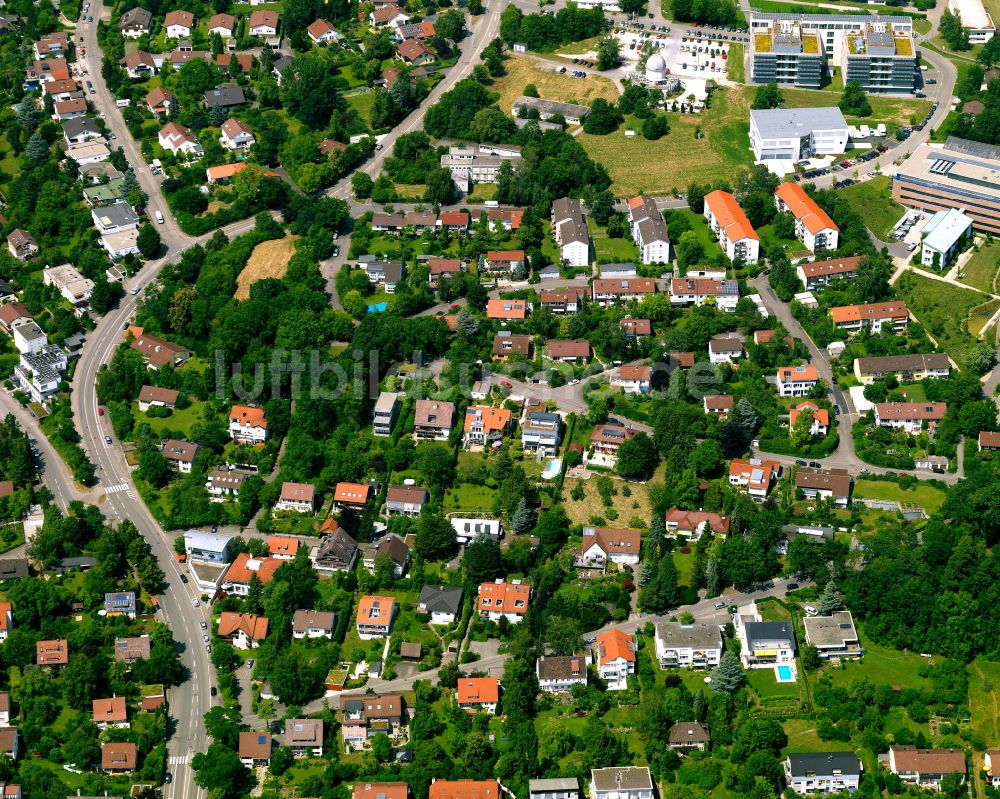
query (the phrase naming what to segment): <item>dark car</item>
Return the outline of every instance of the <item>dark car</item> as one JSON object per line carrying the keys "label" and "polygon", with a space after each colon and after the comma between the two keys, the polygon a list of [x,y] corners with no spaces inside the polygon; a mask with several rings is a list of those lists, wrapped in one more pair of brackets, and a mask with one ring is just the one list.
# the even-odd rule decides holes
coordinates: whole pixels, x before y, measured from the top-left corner
{"label": "dark car", "polygon": [[186,584],[190,581],[189,580],[186,574],[182,573],[181,572],[180,577],[182,583]]}
{"label": "dark car", "polygon": [[794,590],[799,588],[799,584],[794,582],[793,582],[786,584],[786,590]]}
{"label": "dark car", "polygon": [[169,785],[172,781],[172,775],[170,772],[166,772],[164,776],[164,783]]}
{"label": "dark car", "polygon": [[807,465],[806,461],[800,459],[796,459],[795,461],[795,465],[800,466],[805,466]]}
{"label": "dark car", "polygon": [[210,693],[212,697],[218,696],[217,695],[217,690],[215,686],[211,686],[210,689]]}
{"label": "dark car", "polygon": [[809,466],[813,468],[822,468],[822,464],[819,462],[813,461],[809,463]]}

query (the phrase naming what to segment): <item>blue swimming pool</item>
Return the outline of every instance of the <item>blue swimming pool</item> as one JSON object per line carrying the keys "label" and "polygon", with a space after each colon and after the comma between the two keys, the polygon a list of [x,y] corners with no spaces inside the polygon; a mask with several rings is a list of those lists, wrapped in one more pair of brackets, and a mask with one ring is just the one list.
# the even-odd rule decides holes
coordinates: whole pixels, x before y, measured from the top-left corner
{"label": "blue swimming pool", "polygon": [[386,302],[370,305],[367,306],[367,313],[378,313],[385,312],[388,308],[388,303]]}
{"label": "blue swimming pool", "polygon": [[776,667],[777,671],[778,681],[783,682],[790,682],[794,680],[791,667],[784,665],[780,665]]}

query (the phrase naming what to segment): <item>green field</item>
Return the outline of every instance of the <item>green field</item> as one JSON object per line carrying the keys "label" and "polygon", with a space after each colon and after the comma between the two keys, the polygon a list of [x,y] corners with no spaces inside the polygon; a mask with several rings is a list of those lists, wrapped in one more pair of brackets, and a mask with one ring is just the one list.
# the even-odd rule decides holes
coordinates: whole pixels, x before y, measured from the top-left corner
{"label": "green field", "polygon": [[700,114],[668,114],[671,132],[656,142],[638,136],[626,140],[624,133],[625,126],[637,127],[632,118],[616,131],[603,137],[582,133],[578,139],[591,157],[604,165],[612,179],[611,191],[619,195],[682,191],[693,181],[714,181],[721,175],[734,176],[737,170],[751,166],[752,160],[748,137],[749,102],[745,93],[736,89],[723,89],[712,92],[710,107]]}
{"label": "green field", "polygon": [[189,434],[193,425],[198,421],[204,418],[204,409],[208,406],[206,402],[193,401],[188,408],[174,410],[170,416],[163,418],[153,418],[138,410],[138,403],[133,404],[133,414],[136,420],[136,430],[146,423],[155,432],[162,437],[163,431],[180,431],[185,435]]}
{"label": "green field", "polygon": [[908,308],[924,326],[928,334],[964,369],[966,357],[978,341],[969,332],[968,321],[971,310],[991,299],[981,292],[962,288],[916,274],[910,269],[902,275],[895,285],[900,297],[906,301]]}
{"label": "green field", "polygon": [[980,245],[978,251],[974,253],[961,269],[962,276],[960,282],[983,291],[994,292],[998,267],[1000,263],[1000,243],[996,242]]}
{"label": "green field", "polygon": [[800,682],[778,683],[773,668],[756,668],[745,671],[750,687],[763,699],[785,697],[791,700],[797,699],[800,694]]}
{"label": "green field", "polygon": [[745,83],[744,44],[729,44],[727,67],[727,75],[730,80],[739,83]]}
{"label": "green field", "polygon": [[859,637],[865,652],[864,657],[860,660],[846,660],[842,668],[830,667],[828,672],[834,685],[846,687],[853,681],[866,678],[876,685],[885,684],[909,688],[926,688],[929,682],[918,674],[918,669],[931,662],[915,653],[898,651],[878,645],[869,640],[863,632],[859,630]]}
{"label": "green field", "polygon": [[788,744],[782,751],[783,755],[789,752],[853,751],[853,743],[833,740],[827,741],[821,740],[817,733],[817,719],[789,719],[782,722],[788,739]]}
{"label": "green field", "polygon": [[[699,242],[702,246],[707,258],[711,258],[722,253],[721,247],[719,245],[709,226],[708,222],[703,215],[694,212],[686,209],[676,209],[672,212],[684,216],[688,221],[691,228],[696,234]],[[700,266],[696,268],[705,268]]]}
{"label": "green field", "polygon": [[851,206],[865,221],[868,228],[882,241],[889,241],[893,227],[904,214],[904,209],[891,198],[891,178],[884,176],[878,176],[870,180],[856,184],[840,190],[841,195],[847,199]]}
{"label": "green field", "polygon": [[[930,515],[940,508],[945,498],[944,492],[923,481],[919,481],[913,489],[904,491],[897,483],[887,480],[878,480],[858,479],[854,485],[854,496],[864,498],[915,504],[920,506]],[[912,401],[919,401],[915,397]]]}
{"label": "green field", "polygon": [[624,238],[607,238],[606,229],[599,226],[588,215],[587,222],[594,249],[595,257],[598,263],[612,263],[629,262],[638,263],[640,259],[638,248],[631,240]]}
{"label": "green field", "polygon": [[371,129],[372,121],[372,113],[375,96],[373,92],[368,92],[364,93],[356,93],[346,97],[346,100],[348,104]]}
{"label": "green field", "polygon": [[987,746],[994,747],[1000,744],[1000,697],[997,692],[1000,685],[1000,663],[980,659],[975,660],[968,668],[969,674],[969,705],[973,731],[980,736]]}
{"label": "green field", "polygon": [[977,336],[1000,308],[1000,299],[993,299],[973,309],[970,314],[968,327],[971,334]]}
{"label": "green field", "polygon": [[[917,100],[885,96],[869,95],[869,99],[873,112],[870,117],[864,118],[846,116],[847,122],[854,124],[876,124],[880,122],[908,125],[918,121],[924,117],[931,106],[930,100]],[[790,89],[782,87],[781,92],[784,99],[782,106],[788,108],[813,107],[827,105],[836,105],[840,96],[840,91],[828,90]],[[746,91],[755,93],[756,87],[748,87]]]}
{"label": "green field", "polygon": [[469,484],[460,484],[453,489],[449,489],[445,494],[444,507],[446,511],[463,511],[478,512],[491,511],[496,491],[487,487]]}

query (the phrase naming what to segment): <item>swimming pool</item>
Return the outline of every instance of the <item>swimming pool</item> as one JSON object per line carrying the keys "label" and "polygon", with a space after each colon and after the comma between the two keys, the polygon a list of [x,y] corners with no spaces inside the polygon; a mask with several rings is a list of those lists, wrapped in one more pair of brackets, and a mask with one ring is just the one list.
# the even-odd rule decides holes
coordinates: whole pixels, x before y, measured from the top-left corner
{"label": "swimming pool", "polygon": [[388,307],[388,303],[386,302],[370,305],[367,306],[367,313],[378,313],[385,312]]}
{"label": "swimming pool", "polygon": [[794,682],[794,676],[791,667],[786,665],[778,665],[776,668],[778,682]]}

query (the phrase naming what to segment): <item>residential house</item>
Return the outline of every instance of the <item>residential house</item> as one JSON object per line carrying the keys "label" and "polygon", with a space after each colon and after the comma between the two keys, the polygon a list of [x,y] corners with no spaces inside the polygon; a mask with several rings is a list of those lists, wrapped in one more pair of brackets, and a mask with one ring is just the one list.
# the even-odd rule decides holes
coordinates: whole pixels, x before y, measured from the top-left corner
{"label": "residential house", "polygon": [[626,338],[637,338],[652,336],[652,330],[651,321],[647,319],[635,319],[628,317],[621,320],[621,327]]}
{"label": "residential house", "polygon": [[783,764],[787,786],[800,795],[855,793],[859,786],[863,766],[854,752],[809,752],[807,753],[788,753]]}
{"label": "residential house", "polygon": [[777,370],[777,383],[779,397],[800,397],[805,396],[818,385],[820,379],[817,368],[812,365],[802,365],[794,367],[782,367]]}
{"label": "residential house", "polygon": [[665,221],[653,198],[644,196],[627,199],[628,214],[634,242],[640,249],[642,264],[658,263],[668,264],[671,260],[669,237]]}
{"label": "residential house", "polygon": [[103,139],[103,134],[93,121],[85,117],[78,117],[67,120],[62,123],[63,136],[66,143],[70,145],[83,143],[92,140]]}
{"label": "residential house", "polygon": [[373,435],[380,437],[391,437],[392,428],[397,418],[401,405],[399,401],[399,394],[395,392],[388,392],[382,391],[379,395],[373,410]]}
{"label": "residential house", "polygon": [[385,638],[390,635],[392,627],[398,608],[396,600],[392,597],[365,595],[360,598],[356,619],[356,627],[359,638],[363,640],[370,640],[376,638]]}
{"label": "residential house", "polygon": [[654,279],[637,277],[624,279],[610,278],[603,278],[595,279],[592,284],[591,295],[593,301],[604,307],[623,304],[631,300],[641,300],[656,293],[656,285]]}
{"label": "residential house", "polygon": [[673,278],[670,283],[670,302],[672,306],[679,306],[713,304],[719,310],[730,312],[735,311],[739,298],[738,282],[734,280],[720,280],[708,278]]}
{"label": "residential house", "polygon": [[843,508],[849,506],[851,501],[852,479],[847,470],[836,468],[821,468],[799,467],[795,476],[795,483],[796,489],[801,489],[807,498],[813,500],[819,498],[832,501],[834,506]]}
{"label": "residential house", "polygon": [[911,354],[855,358],[853,369],[855,376],[863,386],[893,376],[900,382],[909,382],[927,379],[945,379],[951,375],[951,362],[947,353]]}
{"label": "residential house", "polygon": [[565,290],[543,290],[539,292],[539,301],[541,306],[548,309],[553,314],[559,316],[570,314],[576,314],[581,308],[584,296],[582,289],[567,289]]}
{"label": "residential house", "polygon": [[984,768],[986,781],[991,787],[995,788],[1000,787],[1000,749],[987,750],[984,754]]}
{"label": "residential house", "polygon": [[418,39],[411,38],[403,41],[396,47],[396,55],[403,63],[415,66],[420,66],[432,63],[436,60],[436,55],[428,46]]}
{"label": "residential house", "polygon": [[826,249],[834,251],[838,247],[839,228],[798,183],[784,182],[778,186],[774,193],[775,203],[779,213],[786,212],[791,213],[795,221],[796,236],[811,253]]}
{"label": "residential house", "polygon": [[540,656],[536,661],[536,673],[540,691],[551,693],[569,692],[576,685],[586,686],[588,681],[588,667],[591,662],[590,654],[582,655],[558,656]]}
{"label": "residential house", "polygon": [[668,533],[687,536],[690,541],[697,541],[703,533],[708,532],[724,537],[728,534],[729,524],[729,519],[714,512],[681,510],[675,507],[666,513],[665,524]]}
{"label": "residential house", "polygon": [[229,414],[229,434],[236,443],[263,444],[267,438],[267,421],[264,409],[256,406],[234,405]]}
{"label": "residential house", "polygon": [[[283,482],[279,498],[275,506],[275,510],[288,511],[311,514],[315,512],[315,486],[311,484],[304,484],[288,482]],[[298,542],[292,538],[291,540],[295,541],[296,547]],[[294,558],[294,553],[290,556]]]}
{"label": "residential house", "polygon": [[496,208],[487,210],[487,219],[490,230],[493,231],[504,230],[509,232],[518,230],[522,221],[524,213],[524,209],[502,208]]}
{"label": "residential house", "polygon": [[479,588],[478,599],[478,614],[481,619],[497,622],[502,617],[506,617],[509,622],[514,624],[519,623],[527,612],[531,591],[530,585],[519,580],[513,580],[509,582],[498,579],[492,583],[482,583]]}
{"label": "residential house", "polygon": [[130,774],[136,769],[138,762],[138,750],[135,743],[127,742],[104,742],[102,746],[102,771],[109,774]]}
{"label": "residential house", "polygon": [[457,544],[464,545],[479,538],[487,538],[494,541],[499,541],[502,536],[502,529],[500,521],[494,519],[476,518],[470,518],[451,516],[449,519],[456,533]]}
{"label": "residential house", "polygon": [[623,528],[584,527],[582,531],[582,545],[576,563],[579,567],[603,569],[609,561],[620,566],[639,564],[641,544],[641,531]]}
{"label": "residential house", "polygon": [[9,692],[5,691],[0,692],[0,727],[6,727],[10,726],[11,710],[11,701]]}
{"label": "residential house", "polygon": [[554,454],[558,449],[561,439],[563,427],[562,420],[558,413],[536,410],[531,410],[526,413],[521,425],[522,446],[525,451],[546,454]]}
{"label": "residential house", "polygon": [[139,217],[128,203],[118,203],[91,209],[91,215],[95,226],[100,234],[104,236],[135,230],[139,223]]}
{"label": "residential house", "polygon": [[524,250],[492,250],[487,252],[482,267],[485,272],[496,277],[505,277],[509,279],[518,271],[526,267],[526,256]]}
{"label": "residential house", "polygon": [[564,340],[550,339],[546,345],[548,356],[551,360],[561,362],[575,362],[589,360],[591,353],[590,343],[584,339],[568,341]]}
{"label": "residential house", "polygon": [[510,409],[476,405],[467,408],[464,425],[463,443],[467,446],[487,446],[508,436],[512,431],[512,415]]}
{"label": "residential house", "polygon": [[615,420],[609,419],[608,423],[594,426],[591,434],[590,447],[593,453],[591,460],[601,461],[606,465],[612,467],[616,464],[618,450],[622,443],[634,437],[636,431]]}
{"label": "residential house", "polygon": [[190,530],[184,534],[186,555],[190,559],[200,560],[215,563],[227,563],[230,558],[230,546],[233,536]]}
{"label": "residential house", "polygon": [[207,109],[219,108],[230,109],[243,105],[246,101],[245,95],[243,91],[239,86],[232,84],[222,84],[204,93],[204,101]]}
{"label": "residential house", "polygon": [[25,261],[33,257],[38,254],[40,248],[31,234],[24,230],[19,228],[12,231],[7,237],[7,244],[9,252],[19,261]]}
{"label": "residential house", "polygon": [[554,200],[551,212],[551,229],[553,237],[559,249],[562,262],[570,266],[579,267],[587,266],[590,262],[590,239],[581,201],[576,199],[565,197]]}
{"label": "residential house", "polygon": [[244,122],[235,118],[229,118],[221,126],[220,144],[232,151],[247,151],[256,141],[253,130]]}
{"label": "residential house", "polygon": [[179,392],[176,390],[148,385],[144,385],[141,390],[138,399],[139,410],[146,413],[150,408],[155,407],[170,409],[175,409]]}
{"label": "residential house", "polygon": [[252,768],[269,765],[272,746],[271,733],[264,731],[244,731],[239,733],[238,755],[242,764],[247,768]]}
{"label": "residential house", "polygon": [[417,400],[415,404],[414,429],[414,436],[419,440],[431,440],[446,441],[450,434],[455,414],[455,407],[453,403],[430,400]]}
{"label": "residential house", "polygon": [[710,337],[708,348],[710,362],[717,365],[725,363],[730,363],[743,357],[745,348],[744,337],[739,333],[731,332],[717,335]]}
{"label": "residential house", "polygon": [[476,713],[482,712],[492,715],[496,714],[499,701],[499,681],[494,677],[463,677],[458,681],[456,693],[456,701],[459,707],[467,712]]}
{"label": "residential house", "polygon": [[14,326],[23,321],[32,320],[32,315],[22,303],[14,301],[4,304],[0,304],[0,329],[12,336]]}
{"label": "residential house", "polygon": [[257,615],[225,611],[219,616],[217,632],[220,638],[228,639],[234,647],[245,650],[258,648],[268,633],[269,618]]}
{"label": "residential house", "polygon": [[125,697],[111,697],[113,698],[92,699],[92,717],[93,721],[99,729],[104,730],[111,728],[129,728]]}
{"label": "residential house", "polygon": [[759,257],[760,240],[758,235],[731,193],[715,189],[704,197],[704,215],[712,231],[716,236],[721,247],[731,261],[743,263],[756,263]]}
{"label": "residential house", "polygon": [[[462,273],[463,269],[463,263],[460,259],[454,258],[431,258],[426,262],[429,269],[429,285],[433,288],[437,288],[439,282],[442,277],[452,278]],[[442,217],[449,212],[442,213]]]}
{"label": "residential house", "polygon": [[114,592],[105,594],[104,605],[105,615],[110,617],[119,616],[123,616],[134,620],[136,616],[136,597],[135,592],[130,591],[126,592]]}
{"label": "residential house", "polygon": [[319,546],[312,552],[310,557],[317,572],[321,574],[331,574],[335,572],[348,572],[353,568],[358,552],[358,547],[356,541],[342,529],[336,528],[322,538]]}
{"label": "residential house", "polygon": [[316,719],[285,719],[283,745],[291,749],[295,757],[322,757],[323,753],[324,725],[322,720]]}
{"label": "residential house", "polygon": [[408,799],[408,786],[405,782],[389,783],[367,783],[357,782],[353,787],[352,799]]}
{"label": "residential house", "polygon": [[324,19],[317,19],[307,27],[306,31],[311,41],[315,44],[320,44],[329,43],[337,41],[338,34],[333,25]]}
{"label": "residential house", "polygon": [[852,614],[846,610],[839,610],[828,616],[806,616],[803,621],[807,643],[816,647],[819,657],[825,659],[861,658],[864,651],[854,624]]}
{"label": "residential house", "polygon": [[597,670],[600,677],[606,684],[607,691],[626,690],[628,677],[636,672],[636,653],[638,649],[636,638],[614,628],[596,637],[595,645]]}
{"label": "residential house", "polygon": [[36,642],[36,666],[59,666],[68,664],[68,641],[64,639],[56,640],[44,640]]}
{"label": "residential house", "polygon": [[854,280],[863,256],[852,256],[809,262],[801,262],[796,268],[796,272],[806,291],[813,291],[824,287],[834,280]]}
{"label": "residential house", "polygon": [[402,214],[393,214],[378,212],[373,214],[371,222],[371,230],[375,232],[400,233],[405,225],[405,216]]}
{"label": "residential house", "polygon": [[309,638],[323,638],[332,639],[336,624],[336,617],[333,612],[299,609],[293,615],[292,629],[293,637],[298,639]]}
{"label": "residential house", "polygon": [[531,359],[532,344],[530,335],[514,335],[508,331],[501,331],[493,338],[493,360],[507,361],[513,356],[521,356],[527,360]]}
{"label": "residential house", "polygon": [[696,624],[684,625],[678,622],[660,622],[655,625],[654,643],[657,662],[664,668],[712,669],[719,664],[723,650],[722,636],[719,627],[714,624]]}
{"label": "residential house", "polygon": [[[0,602],[0,642],[6,641],[13,627],[13,619],[12,604],[9,602]],[[27,576],[27,569],[25,568],[25,576]],[[3,722],[0,720],[0,726],[3,726]],[[3,709],[0,709],[1,714]]]}
{"label": "residential house", "polygon": [[[70,46],[69,34],[65,31],[57,31],[38,39],[33,45],[34,56],[39,59],[44,59],[52,57],[63,58],[69,50]],[[16,16],[7,15],[0,18],[0,32],[6,33],[13,32],[13,24],[20,22]]]}
{"label": "residential house", "polygon": [[769,668],[779,664],[792,664],[796,648],[794,631],[789,621],[760,621],[757,615],[751,616],[749,621],[737,615],[734,618],[737,636],[741,644],[741,658],[744,668]]}
{"label": "residential house", "polygon": [[155,114],[169,114],[171,110],[176,104],[176,96],[170,91],[161,87],[156,87],[149,92],[146,97],[146,104],[150,111]]}
{"label": "residential house", "polygon": [[414,518],[420,516],[424,507],[428,503],[430,498],[428,490],[424,487],[413,485],[397,485],[388,487],[386,502],[386,515],[391,516],[395,515]]}
{"label": "residential house", "polygon": [[789,426],[794,429],[799,419],[800,414],[807,410],[812,413],[812,422],[810,428],[810,435],[814,437],[822,437],[826,436],[830,428],[829,409],[821,408],[815,403],[810,401],[805,401],[798,404],[789,410]]}
{"label": "residential house", "polygon": [[983,431],[979,433],[978,444],[978,449],[980,452],[985,451],[1000,451],[1000,433],[997,432]]}
{"label": "residential house", "polygon": [[206,486],[210,495],[210,501],[217,502],[235,500],[247,476],[246,472],[223,469],[215,469],[209,474]]}
{"label": "residential house", "polygon": [[753,458],[749,459],[735,459],[730,463],[729,478],[730,485],[746,493],[756,502],[763,502],[767,497],[781,470],[781,466],[778,462]]}
{"label": "residential house", "polygon": [[447,625],[452,623],[460,616],[462,605],[463,593],[461,588],[452,588],[440,586],[424,586],[419,596],[416,608],[419,613],[429,614],[431,625]]}
{"label": "residential house", "polygon": [[207,24],[207,35],[210,37],[218,33],[224,39],[232,38],[236,27],[236,20],[235,16],[224,13],[218,13],[211,17]]}
{"label": "residential house", "polygon": [[902,429],[911,435],[918,435],[925,426],[932,434],[938,425],[944,418],[947,412],[947,404],[939,402],[915,403],[890,403],[876,403],[874,411],[875,426]]}
{"label": "residential house", "polygon": [[169,122],[158,132],[158,141],[161,147],[175,155],[181,154],[195,156],[201,156],[204,151],[199,141],[189,129],[175,122]]}
{"label": "residential house", "polygon": [[45,95],[50,96],[54,103],[72,99],[79,96],[80,88],[74,79],[62,79],[49,81],[42,84],[42,89]]}
{"label": "residential house", "polygon": [[397,31],[397,35],[404,39],[408,39],[415,38],[427,40],[433,39],[436,35],[436,31],[432,22],[428,20],[414,23],[409,23],[398,26]]}
{"label": "residential house", "polygon": [[180,39],[190,37],[194,26],[194,16],[191,12],[183,10],[175,10],[167,13],[164,18],[163,25],[167,39]]}
{"label": "residential house", "polygon": [[116,638],[114,644],[114,658],[116,662],[123,662],[129,665],[140,659],[149,659],[151,650],[150,640],[147,634],[139,637]]}
{"label": "residential house", "polygon": [[650,366],[643,366],[631,364],[618,367],[613,373],[610,379],[610,385],[622,388],[624,393],[629,394],[648,393],[651,389],[652,370]]}
{"label": "residential house", "polygon": [[462,211],[442,211],[437,222],[437,226],[455,234],[463,235],[467,232],[470,222],[470,217],[469,213]]}
{"label": "residential house", "polygon": [[706,414],[714,415],[722,419],[727,418],[732,411],[734,403],[734,398],[730,395],[707,395],[703,397],[703,409]]}
{"label": "residential house", "polygon": [[380,733],[393,737],[398,736],[405,716],[401,695],[366,695],[360,698],[345,698],[342,702],[342,733],[346,745],[356,749],[362,748],[368,739]]}
{"label": "residential house", "polygon": [[906,332],[908,321],[908,312],[905,302],[896,300],[887,302],[833,307],[829,312],[836,328],[844,331],[852,336],[864,329],[875,335],[880,334],[886,327],[896,334],[900,334]]}
{"label": "residential house", "polygon": [[411,17],[395,4],[391,4],[373,10],[369,15],[369,24],[373,27],[390,26],[388,27],[396,28],[408,22]]}
{"label": "residential house", "polygon": [[964,752],[960,749],[918,749],[913,746],[894,745],[889,747],[888,760],[889,770],[900,777],[906,783],[933,790],[940,790],[944,777],[949,774],[959,774],[964,781],[967,772]]}
{"label": "residential house", "polygon": [[153,56],[147,52],[137,50],[127,53],[124,57],[120,59],[119,63],[124,69],[129,78],[135,80],[144,80],[149,78],[156,74],[157,68]]}
{"label": "residential house", "polygon": [[524,320],[531,310],[531,304],[523,300],[509,300],[494,298],[487,301],[487,318],[507,321],[514,320]]}
{"label": "residential house", "polygon": [[501,789],[497,780],[447,780],[439,779],[432,782],[429,789],[429,799],[502,799]]}
{"label": "residential house", "polygon": [[693,721],[691,722],[680,722],[673,724],[668,733],[668,748],[675,751],[686,753],[694,751],[704,751],[710,743],[711,738],[708,727],[701,722]]}
{"label": "residential house", "polygon": [[86,114],[88,106],[86,100],[82,98],[74,98],[68,100],[56,101],[54,105],[54,111],[53,118],[60,120],[66,120],[74,118],[81,118]]}
{"label": "residential house", "polygon": [[119,28],[123,36],[130,38],[137,38],[150,33],[152,21],[152,13],[145,9],[139,7],[135,7],[123,13],[120,18],[119,24]]}
{"label": "residential house", "polygon": [[372,498],[375,492],[372,485],[346,482],[341,482],[336,485],[334,496],[334,507],[338,510],[352,509],[361,512]]}
{"label": "residential house", "polygon": [[589,788],[589,799],[654,799],[655,792],[649,768],[644,767],[622,766],[591,770],[591,780]]}
{"label": "residential house", "polygon": [[173,439],[167,439],[161,443],[161,454],[167,460],[171,467],[176,469],[180,474],[190,474],[192,470],[199,448],[198,444],[186,441]]}
{"label": "residential house", "polygon": [[251,12],[248,22],[248,32],[250,36],[259,37],[269,37],[277,35],[279,24],[279,16],[275,11],[258,9]]}
{"label": "residential house", "polygon": [[529,780],[529,799],[579,799],[580,795],[579,779],[575,778],[542,778]]}
{"label": "residential house", "polygon": [[409,564],[411,555],[409,546],[396,534],[391,533],[383,537],[377,544],[360,544],[364,566],[370,573],[375,574],[377,563],[380,558],[387,558],[393,565],[393,576],[397,579],[401,579],[406,572]]}

